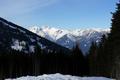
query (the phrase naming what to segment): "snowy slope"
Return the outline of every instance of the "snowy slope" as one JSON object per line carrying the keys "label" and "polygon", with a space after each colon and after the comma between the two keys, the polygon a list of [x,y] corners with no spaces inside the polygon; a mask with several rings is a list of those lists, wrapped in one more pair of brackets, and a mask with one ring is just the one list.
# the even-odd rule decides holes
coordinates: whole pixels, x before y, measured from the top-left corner
{"label": "snowy slope", "polygon": [[92,29],[84,29],[68,30],[64,30],[55,28],[51,27],[53,28],[47,26],[43,27],[42,27],[32,26],[34,27],[29,27],[29,30],[47,39],[57,43],[58,44],[62,45],[63,46],[71,49],[76,43],[77,42],[79,43],[81,48],[84,53],[86,53],[88,51],[92,41],[99,43],[102,36],[103,34],[107,35],[105,34],[109,33],[109,29],[94,29],[96,28]]}
{"label": "snowy slope", "polygon": [[34,77],[36,76],[30,76],[22,77],[14,79],[5,79],[8,80],[114,80],[112,79],[111,79],[103,77],[80,77],[67,75],[57,74],[53,74],[49,75],[45,75]]}
{"label": "snowy slope", "polygon": [[53,41],[55,41],[64,35],[68,33],[68,31],[63,30],[55,28],[51,28],[47,26],[41,27],[42,28],[35,26],[34,27],[30,27],[27,29],[35,33],[36,33],[41,36]]}

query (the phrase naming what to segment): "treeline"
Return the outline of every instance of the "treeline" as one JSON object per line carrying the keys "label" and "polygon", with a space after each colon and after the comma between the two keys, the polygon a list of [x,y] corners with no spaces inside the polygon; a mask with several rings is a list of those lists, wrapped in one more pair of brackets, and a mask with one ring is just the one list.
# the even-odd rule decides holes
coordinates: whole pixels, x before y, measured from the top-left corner
{"label": "treeline", "polygon": [[7,51],[3,50],[0,52],[0,78],[11,78],[23,76],[32,75],[30,76],[35,75],[50,74],[57,73],[68,74],[82,76],[88,75],[88,64],[87,60],[86,60],[78,46],[74,47],[71,53],[63,53],[65,52],[60,50],[59,53],[56,53],[56,51],[53,51],[47,52],[39,47],[39,45],[36,45],[35,48],[35,53],[31,53],[27,54],[23,52],[20,52],[15,50],[11,50]]}
{"label": "treeline", "polygon": [[113,16],[111,20],[112,21],[111,26],[112,26],[111,29],[110,33],[107,36],[103,35],[103,36],[100,43],[97,46],[97,44],[93,42],[91,47],[89,51],[89,56],[88,54],[89,60],[88,58],[89,62],[90,66],[89,65],[90,69],[90,75],[104,76],[108,77],[115,78],[118,80],[120,80],[120,2],[118,3],[117,4],[116,11],[113,13],[112,14]]}

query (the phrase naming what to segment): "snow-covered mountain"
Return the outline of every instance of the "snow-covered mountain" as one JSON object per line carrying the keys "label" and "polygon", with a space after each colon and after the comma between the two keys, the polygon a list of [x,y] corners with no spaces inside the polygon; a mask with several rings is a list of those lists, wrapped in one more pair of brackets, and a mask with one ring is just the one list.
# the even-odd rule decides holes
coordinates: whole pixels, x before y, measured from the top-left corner
{"label": "snow-covered mountain", "polygon": [[63,75],[58,73],[56,74],[51,74],[47,75],[45,74],[40,76],[34,77],[36,76],[30,76],[22,77],[14,79],[4,79],[7,80],[114,80],[116,79],[112,79],[103,77],[81,77],[68,75]]}
{"label": "snow-covered mountain", "polygon": [[68,51],[70,50],[66,48],[57,44],[46,39],[42,37],[41,37],[34,33],[22,27],[17,25],[2,18],[0,18],[0,48],[1,50],[4,49],[8,51],[10,51],[12,49],[25,52],[26,53],[34,53],[35,46],[38,45],[42,48],[40,49],[45,49],[47,51],[54,51],[58,52],[59,50]]}
{"label": "snow-covered mountain", "polygon": [[96,28],[92,29],[83,29],[69,30],[65,30],[51,27],[45,26],[46,27],[42,27],[32,26],[34,27],[29,27],[28,29],[33,32],[47,39],[57,43],[58,44],[59,44],[67,48],[71,49],[76,45],[74,44],[79,43],[80,45],[80,47],[85,54],[87,51],[88,51],[92,41],[99,43],[102,36],[103,34],[107,35],[105,34],[109,33],[110,30],[108,29],[94,29]]}

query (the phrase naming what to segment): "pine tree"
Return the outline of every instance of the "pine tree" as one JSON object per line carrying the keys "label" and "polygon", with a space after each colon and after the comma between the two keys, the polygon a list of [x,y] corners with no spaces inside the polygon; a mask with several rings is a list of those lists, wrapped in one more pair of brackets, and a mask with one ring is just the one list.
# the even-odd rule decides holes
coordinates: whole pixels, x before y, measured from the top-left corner
{"label": "pine tree", "polygon": [[40,65],[41,53],[41,49],[39,45],[37,43],[35,47],[35,52],[34,59],[35,61],[34,62],[35,66],[34,64],[35,68],[34,66],[35,75],[39,75],[40,73]]}
{"label": "pine tree", "polygon": [[73,57],[72,55],[73,59],[73,70],[74,68],[73,72],[77,75],[78,75],[82,76],[86,74],[85,70],[86,72],[85,67],[85,58],[80,48],[79,49],[79,44],[76,44],[75,48],[73,48]]}
{"label": "pine tree", "polygon": [[91,47],[90,47],[88,56],[89,66],[90,70],[89,68],[90,72],[89,70],[90,74],[91,75],[93,75],[91,76],[96,75],[96,70],[97,72],[96,67],[96,65],[97,61],[96,63],[97,51],[97,44],[94,42],[91,43]]}
{"label": "pine tree", "polygon": [[[110,33],[108,36],[108,38],[104,44],[102,43],[104,46],[104,48],[101,44],[100,47],[102,48],[98,51],[100,57],[100,53],[102,53],[101,55],[102,61],[104,61],[104,63],[101,63],[105,66],[101,66],[105,69],[103,70],[102,68],[100,69],[104,71],[103,72],[101,75],[109,77],[116,77],[116,76],[120,78],[120,74],[119,76],[120,72],[119,73],[120,69],[120,64],[119,66],[120,62],[120,1],[117,5],[116,11],[113,13],[112,12],[113,16],[111,21],[112,21],[111,27],[112,25]],[[104,50],[102,52],[100,50]]]}
{"label": "pine tree", "polygon": [[96,64],[97,71],[96,69],[97,72],[95,73],[99,76],[104,76],[104,73],[106,69],[105,67],[106,67],[105,59],[106,59],[107,54],[105,54],[105,46],[107,39],[106,35],[103,35],[99,44],[98,43],[97,53],[96,60],[97,61]]}
{"label": "pine tree", "polygon": [[112,74],[117,74],[115,75],[111,75],[114,76],[120,79],[120,2],[118,3],[117,4],[116,12],[113,13],[112,22],[111,32],[109,36],[109,40],[111,41],[112,53],[112,55],[111,55],[113,59],[112,58],[113,62],[114,67],[113,65],[112,67]]}

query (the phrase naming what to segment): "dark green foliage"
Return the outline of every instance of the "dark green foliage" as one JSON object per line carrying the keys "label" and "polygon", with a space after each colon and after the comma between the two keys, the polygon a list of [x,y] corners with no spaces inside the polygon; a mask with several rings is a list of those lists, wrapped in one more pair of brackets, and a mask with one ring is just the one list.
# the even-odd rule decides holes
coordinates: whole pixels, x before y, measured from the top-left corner
{"label": "dark green foliage", "polygon": [[[64,74],[79,75],[84,76],[82,75],[87,75],[89,71],[88,72],[87,60],[83,55],[81,51],[77,45],[72,51],[67,48],[63,47],[35,34],[17,25],[2,18],[0,18],[0,79],[3,78],[8,78],[30,75],[37,75],[35,76],[42,74],[60,73]],[[20,51],[16,51],[11,49],[11,46],[15,44],[14,43],[16,40],[25,42],[26,45],[20,44],[25,47]],[[33,47],[34,46],[35,48],[34,53],[30,50],[31,46]],[[41,47],[45,47],[45,49],[41,49]]]}
{"label": "dark green foliage", "polygon": [[120,79],[120,74],[119,76],[120,72],[120,3],[117,4],[116,12],[111,14],[113,14],[111,28],[110,34],[109,32],[107,39],[105,35],[104,34],[101,40],[100,44],[99,44],[97,49],[95,49],[94,45],[92,45],[89,53],[90,53],[89,56],[90,63],[88,63],[94,67],[94,71],[90,66],[91,71],[90,72],[91,75],[103,76],[115,78]]}
{"label": "dark green foliage", "polygon": [[[116,71],[118,71],[120,67],[119,68],[117,67],[119,64],[115,62],[119,62],[120,60],[118,59],[120,55],[120,2],[119,4],[118,2],[117,6],[116,10],[117,9],[115,13],[113,13],[112,22],[111,27],[112,25],[111,30],[111,31],[109,35],[108,34],[108,38],[105,43],[101,44],[102,46],[103,44],[103,49],[101,49],[102,53],[101,51],[102,56],[101,54],[102,61],[104,61],[104,63],[101,63],[104,65],[103,69],[104,67],[102,74],[102,75],[110,77],[116,77]],[[99,52],[100,55],[100,50]],[[105,40],[104,38],[103,40]]]}
{"label": "dark green foliage", "polygon": [[75,72],[75,74],[80,74],[78,75],[83,76],[88,75],[88,71],[89,72],[87,60],[80,49],[78,44],[76,44],[75,48],[73,48],[72,60],[74,64],[73,65],[73,72]]}
{"label": "dark green foliage", "polygon": [[59,53],[56,53],[56,51],[50,51],[42,50],[39,45],[36,45],[35,48],[35,53],[26,53],[14,50],[10,50],[7,52],[8,51],[4,49],[1,51],[2,47],[0,50],[0,75],[1,79],[4,78],[11,78],[23,76],[32,75],[30,76],[35,75],[47,74],[58,73],[66,74],[77,75],[81,76],[88,75],[89,70],[88,72],[87,60],[86,60],[78,46],[75,47],[71,53],[64,53],[64,51],[60,50]]}
{"label": "dark green foliage", "polygon": [[91,45],[88,56],[89,65],[90,71],[90,75],[96,75],[96,66],[97,60],[96,62],[97,50],[97,44],[93,42],[92,41]]}
{"label": "dark green foliage", "polygon": [[120,64],[119,66],[120,62],[120,3],[117,4],[116,12],[114,13],[113,14],[112,23],[111,32],[108,38],[109,43],[110,45],[109,44],[110,48],[108,49],[111,49],[111,52],[109,51],[111,55],[110,57],[112,58],[111,62],[112,60],[112,64],[110,65],[112,65],[111,70],[112,68],[111,72],[113,77],[117,77],[118,79],[118,76],[120,80],[120,74],[119,76],[120,72],[119,69],[120,71]]}
{"label": "dark green foliage", "polygon": [[[101,39],[101,41],[98,46],[96,59],[97,63],[96,61],[96,66],[97,70],[96,71],[96,75],[100,76],[104,76],[106,73],[105,72],[107,69],[106,68],[108,64],[105,63],[106,60],[107,62],[107,57],[106,59],[107,55],[105,52],[105,46],[107,39],[105,35],[103,35]],[[108,71],[107,70],[107,72],[108,72]]]}

